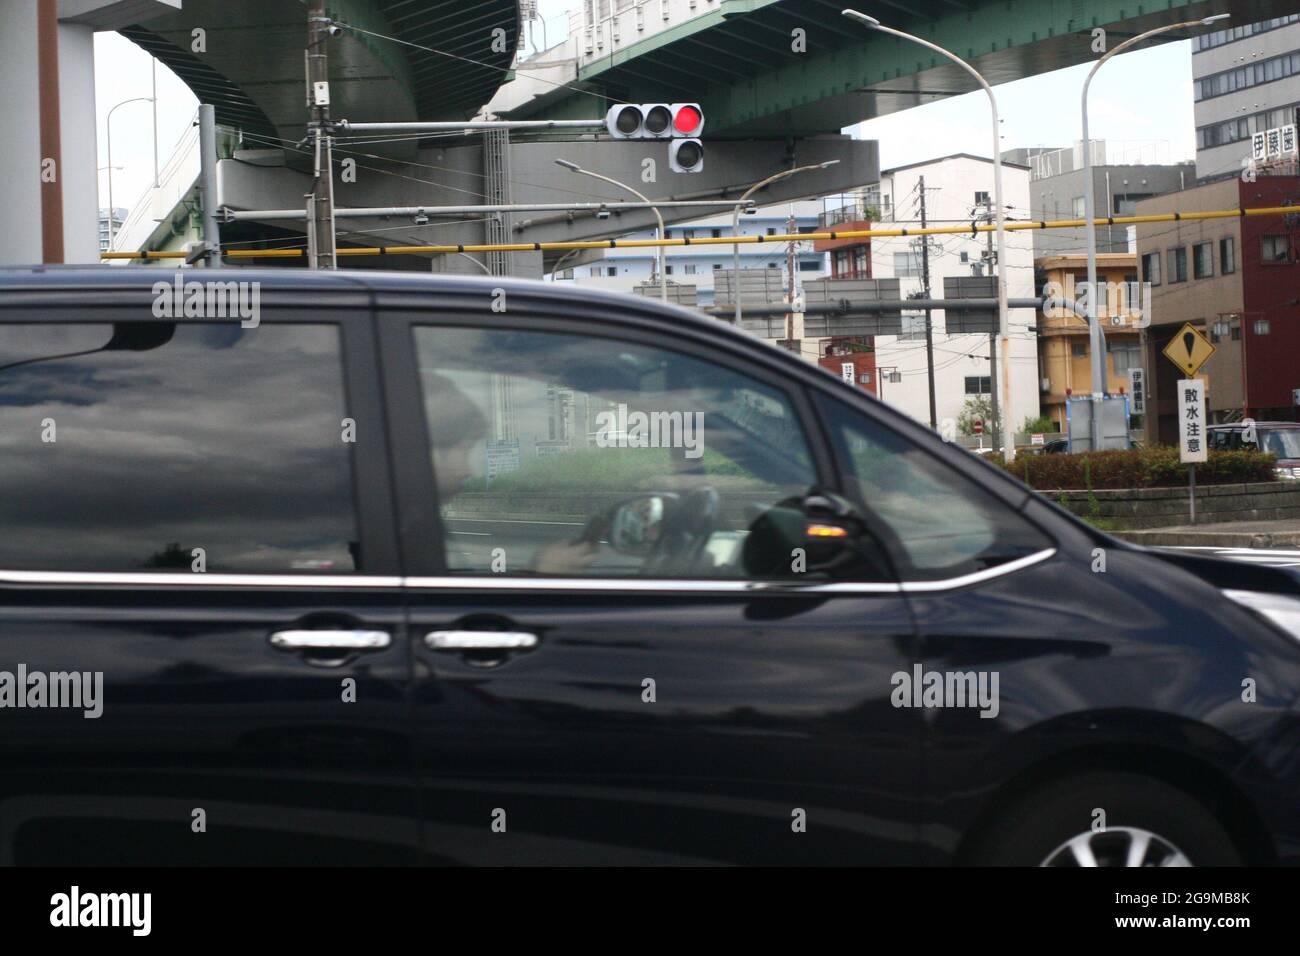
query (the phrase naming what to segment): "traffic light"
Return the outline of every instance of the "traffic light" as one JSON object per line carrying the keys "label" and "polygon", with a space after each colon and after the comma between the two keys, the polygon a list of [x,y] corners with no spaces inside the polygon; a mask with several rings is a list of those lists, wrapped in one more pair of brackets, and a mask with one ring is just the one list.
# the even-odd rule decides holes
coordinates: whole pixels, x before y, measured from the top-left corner
{"label": "traffic light", "polygon": [[669,145],[669,163],[671,171],[681,173],[690,173],[699,172],[703,169],[704,151],[702,143],[699,139],[691,138],[687,139],[674,139]]}
{"label": "traffic light", "polygon": [[605,123],[609,135],[618,139],[658,139],[696,137],[702,133],[704,122],[702,110],[698,103],[649,103],[645,104],[619,104],[611,107],[607,112]]}
{"label": "traffic light", "polygon": [[669,104],[618,104],[608,110],[605,121],[608,134],[617,139],[665,139],[673,136],[673,111]]}
{"label": "traffic light", "polygon": [[605,124],[609,135],[616,139],[670,139],[669,164],[672,172],[685,173],[700,172],[703,168],[704,148],[698,137],[702,132],[704,124],[703,111],[698,103],[650,104],[620,104],[613,106],[606,113]]}

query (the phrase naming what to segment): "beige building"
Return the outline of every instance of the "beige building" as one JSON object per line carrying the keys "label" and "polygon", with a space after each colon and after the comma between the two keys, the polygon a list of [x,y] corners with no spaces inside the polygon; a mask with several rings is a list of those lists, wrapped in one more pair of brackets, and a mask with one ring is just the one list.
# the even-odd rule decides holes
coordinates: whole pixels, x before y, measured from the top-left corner
{"label": "beige building", "polygon": [[[1043,414],[1055,421],[1062,432],[1066,431],[1066,400],[1072,394],[1076,396],[1091,394],[1091,350],[1087,320],[1067,310],[1049,308],[1039,312],[1038,323],[1040,402]],[[1104,290],[1099,296],[1098,313],[1105,335],[1108,356],[1105,364],[1108,393],[1116,394],[1129,388],[1128,369],[1142,366],[1140,325],[1142,304],[1134,254],[1118,253],[1097,255],[1097,277]],[[1087,256],[1071,254],[1040,257],[1035,264],[1039,289],[1074,300],[1087,281]]]}
{"label": "beige building", "polygon": [[[1138,224],[1137,245],[1140,275],[1152,285],[1153,316],[1145,337],[1149,412],[1143,429],[1149,443],[1176,443],[1177,435],[1175,383],[1182,376],[1161,352],[1186,321],[1208,336],[1217,349],[1197,376],[1206,380],[1207,411],[1212,421],[1224,421],[1243,406],[1240,313],[1242,309],[1241,220],[1234,218]],[[1139,215],[1236,209],[1240,205],[1239,180],[1234,177],[1149,199],[1139,203]]]}

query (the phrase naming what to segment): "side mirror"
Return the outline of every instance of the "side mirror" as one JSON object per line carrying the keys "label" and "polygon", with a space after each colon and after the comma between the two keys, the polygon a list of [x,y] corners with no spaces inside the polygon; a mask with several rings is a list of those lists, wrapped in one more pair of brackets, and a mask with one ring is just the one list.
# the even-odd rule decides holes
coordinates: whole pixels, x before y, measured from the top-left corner
{"label": "side mirror", "polygon": [[783,578],[810,575],[835,576],[867,570],[869,564],[872,575],[879,575],[883,570],[880,560],[871,558],[867,552],[874,548],[874,542],[856,508],[844,497],[814,488],[806,496],[787,499],[771,507],[753,522],[744,543],[743,558],[745,570],[750,576]]}
{"label": "side mirror", "polygon": [[610,513],[608,539],[610,546],[619,553],[638,556],[649,554],[662,534],[671,499],[663,494],[649,494],[630,499],[615,506]]}

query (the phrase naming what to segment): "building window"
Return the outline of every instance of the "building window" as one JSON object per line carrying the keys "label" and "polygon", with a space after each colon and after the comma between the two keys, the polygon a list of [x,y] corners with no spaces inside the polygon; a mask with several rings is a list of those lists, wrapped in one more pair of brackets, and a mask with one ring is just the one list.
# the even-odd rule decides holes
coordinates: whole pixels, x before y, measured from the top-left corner
{"label": "building window", "polygon": [[991,376],[965,376],[965,394],[970,395],[986,395],[991,394]]}
{"label": "building window", "polygon": [[685,274],[696,274],[697,270],[697,266],[694,264],[687,264],[684,268]]}
{"label": "building window", "polygon": [[1142,273],[1144,281],[1153,286],[1159,286],[1161,282],[1161,266],[1159,253],[1148,253],[1141,256]]}
{"label": "building window", "polygon": [[1211,242],[1204,242],[1193,245],[1193,277],[1198,279],[1213,277],[1213,251]]}
{"label": "building window", "polygon": [[867,256],[866,247],[857,247],[854,252],[854,266],[856,274],[860,277],[864,277],[869,275],[869,269],[867,261]]}
{"label": "building window", "polygon": [[926,322],[924,313],[902,313],[901,319],[900,333],[898,337],[899,341],[925,340]]}
{"label": "building window", "polygon": [[566,269],[562,270],[559,276],[560,279],[573,279],[573,269]]}
{"label": "building window", "polygon": [[1088,356],[1088,346],[1084,343],[1071,343],[1071,352],[1072,356],[1078,358]]}
{"label": "building window", "polygon": [[617,267],[611,266],[606,268],[606,276],[613,277],[617,275]]}
{"label": "building window", "polygon": [[974,205],[977,207],[986,206],[990,205],[990,195],[988,191],[976,191],[974,194]]}
{"label": "building window", "polygon": [[779,268],[779,264],[775,262],[770,262],[766,264],[768,269],[775,269]]}
{"label": "building window", "polygon": [[771,236],[776,234],[776,227],[766,227],[766,235]]}
{"label": "building window", "polygon": [[821,263],[816,260],[801,260],[799,263],[799,270],[802,272],[814,272],[819,271],[821,267]]}
{"label": "building window", "polygon": [[1241,329],[1239,325],[1233,325],[1230,337],[1232,341],[1239,341],[1241,338]]}
{"label": "building window", "polygon": [[711,236],[714,238],[720,238],[722,234],[721,228],[711,228]]}
{"label": "building window", "polygon": [[1072,198],[1072,210],[1073,218],[1080,219],[1084,218],[1085,214],[1085,197],[1080,196]]}
{"label": "building window", "polygon": [[1222,275],[1227,275],[1235,272],[1235,245],[1233,237],[1226,237],[1219,240],[1219,246],[1220,270]]}
{"label": "building window", "polygon": [[1170,273],[1170,284],[1187,281],[1187,256],[1185,247],[1179,247],[1168,250],[1168,266]]}
{"label": "building window", "polygon": [[1113,358],[1113,366],[1115,374],[1123,374],[1132,368],[1141,368],[1140,355],[1140,345],[1135,342],[1123,342],[1108,346]]}
{"label": "building window", "polygon": [[713,263],[715,264],[712,264],[712,270],[716,271],[721,269],[722,268],[721,264],[717,263]]}
{"label": "building window", "polygon": [[1289,255],[1288,237],[1284,235],[1267,235],[1262,237],[1262,261],[1266,263],[1283,263],[1288,261]]}
{"label": "building window", "polygon": [[665,275],[672,275],[674,272],[674,266],[668,264],[665,268]]}
{"label": "building window", "polygon": [[910,251],[893,253],[893,265],[895,277],[919,277],[921,273],[921,258],[918,253]]}
{"label": "building window", "polygon": [[589,267],[589,276],[594,277],[600,276],[602,272],[600,267]]}
{"label": "building window", "polygon": [[1252,334],[1257,335],[1268,335],[1271,331],[1270,321],[1266,319],[1260,319],[1254,321],[1252,325]]}

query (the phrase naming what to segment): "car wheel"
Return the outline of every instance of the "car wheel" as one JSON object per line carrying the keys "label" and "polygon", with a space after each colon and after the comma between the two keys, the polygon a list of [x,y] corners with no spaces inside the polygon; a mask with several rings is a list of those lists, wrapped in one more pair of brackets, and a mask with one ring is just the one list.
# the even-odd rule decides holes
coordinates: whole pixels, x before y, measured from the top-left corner
{"label": "car wheel", "polygon": [[1079,867],[1241,866],[1242,858],[1229,834],[1206,807],[1188,794],[1160,781],[1129,773],[1101,773],[1061,778],[1012,803],[977,840],[969,859],[976,865]]}

